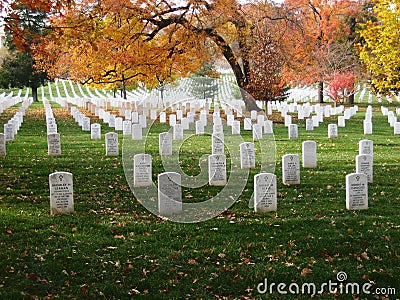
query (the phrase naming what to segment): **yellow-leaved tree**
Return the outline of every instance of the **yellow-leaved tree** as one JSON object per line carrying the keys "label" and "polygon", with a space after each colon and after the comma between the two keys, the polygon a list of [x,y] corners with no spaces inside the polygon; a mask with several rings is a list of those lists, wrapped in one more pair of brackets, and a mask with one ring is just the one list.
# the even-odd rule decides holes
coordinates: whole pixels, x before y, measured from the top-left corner
{"label": "yellow-leaved tree", "polygon": [[400,20],[400,0],[378,0],[374,8],[377,20],[373,21],[368,21],[362,29],[360,33],[364,41],[360,46],[360,58],[372,75],[372,84],[376,91],[385,94],[391,91],[400,89]]}

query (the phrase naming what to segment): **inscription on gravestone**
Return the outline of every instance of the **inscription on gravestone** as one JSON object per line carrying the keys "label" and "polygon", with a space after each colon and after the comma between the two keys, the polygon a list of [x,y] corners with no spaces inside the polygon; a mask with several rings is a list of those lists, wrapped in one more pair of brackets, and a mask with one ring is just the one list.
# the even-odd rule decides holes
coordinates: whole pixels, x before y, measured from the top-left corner
{"label": "inscription on gravestone", "polygon": [[276,175],[269,173],[262,173],[254,176],[254,210],[257,212],[268,212],[277,210],[277,188]]}
{"label": "inscription on gravestone", "polygon": [[50,197],[50,214],[74,213],[73,185],[73,177],[71,173],[65,172],[56,172],[49,175]]}
{"label": "inscription on gravestone", "polygon": [[140,187],[151,186],[153,182],[152,181],[152,157],[150,154],[146,154],[140,153],[142,154],[138,154],[134,155],[134,187]]}
{"label": "inscription on gravestone", "polygon": [[367,177],[365,174],[357,173],[353,173],[346,176],[346,208],[349,210],[364,209],[368,209],[368,188]]}

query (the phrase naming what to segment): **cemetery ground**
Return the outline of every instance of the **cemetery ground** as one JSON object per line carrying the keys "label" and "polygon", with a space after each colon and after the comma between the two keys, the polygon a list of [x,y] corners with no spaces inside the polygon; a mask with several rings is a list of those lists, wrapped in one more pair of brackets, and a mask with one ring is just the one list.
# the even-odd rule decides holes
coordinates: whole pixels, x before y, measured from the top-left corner
{"label": "cemetery ground", "polygon": [[[339,128],[339,137],[334,139],[327,138],[328,123],[337,123],[336,116],[327,119],[312,131],[305,131],[305,121],[295,121],[299,126],[299,138],[291,141],[287,136],[287,129],[276,112],[273,117],[276,146],[276,171],[278,186],[278,211],[271,213],[256,213],[247,206],[253,191],[253,177],[257,172],[257,168],[251,171],[247,186],[235,204],[218,217],[201,223],[185,224],[166,221],[150,213],[135,199],[125,178],[121,154],[117,157],[105,157],[104,133],[114,130],[102,123],[102,140],[90,140],[90,132],[83,132],[65,109],[51,103],[61,137],[62,156],[53,157],[47,156],[46,126],[43,102],[35,103],[27,110],[24,122],[14,141],[7,142],[7,156],[0,159],[1,170],[0,217],[0,295],[1,299],[36,298],[161,299],[235,299],[267,298],[272,299],[308,299],[310,295],[301,295],[302,283],[314,283],[318,288],[329,282],[337,282],[337,272],[347,273],[347,282],[372,285],[371,294],[354,295],[362,299],[400,299],[400,233],[400,137],[395,135],[376,103],[373,113],[374,135],[364,136],[362,122],[365,114],[366,104],[359,104],[360,111],[346,122],[346,128]],[[346,210],[345,197],[345,176],[354,172],[359,140],[365,138],[374,140],[374,182],[368,186],[369,209],[365,210]],[[50,215],[48,175],[56,171],[72,172],[74,179],[75,214]],[[301,142],[305,140],[317,140],[318,167],[310,169],[301,168],[301,184],[288,186],[282,184],[281,157],[289,152],[301,155]],[[210,153],[211,141],[209,135],[190,138],[190,144],[181,149],[182,166],[189,176],[198,173],[198,158],[205,153]],[[202,201],[217,193],[220,187],[205,186],[193,191],[183,189],[183,201]],[[167,124],[155,124],[148,138],[148,152],[158,153],[158,133],[170,129]],[[351,295],[343,293],[330,294],[325,285],[325,293],[314,296],[320,299],[350,299]],[[0,117],[1,127],[18,109],[13,107],[5,111]],[[163,171],[160,161],[153,160],[153,181]],[[300,294],[291,294],[287,288],[292,282],[300,286]],[[266,294],[260,294],[256,287],[267,281],[269,286]],[[277,285],[285,283],[287,295],[278,294]],[[252,141],[251,131],[241,131],[245,141]],[[383,287],[388,292],[396,291],[397,295],[378,295]]]}

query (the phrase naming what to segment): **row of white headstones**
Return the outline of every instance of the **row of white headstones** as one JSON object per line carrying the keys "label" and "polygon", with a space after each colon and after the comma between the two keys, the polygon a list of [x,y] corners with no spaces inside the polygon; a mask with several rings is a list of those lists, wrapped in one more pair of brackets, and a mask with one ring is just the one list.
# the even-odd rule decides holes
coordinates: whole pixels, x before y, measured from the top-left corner
{"label": "row of white headstones", "polygon": [[[346,209],[368,209],[368,183],[373,183],[373,140],[360,140],[359,145],[359,153],[356,157],[356,172],[346,175]],[[174,172],[163,172],[158,175],[158,212],[162,217],[182,212],[181,174]],[[56,172],[49,175],[50,193],[50,213],[69,213],[74,211],[72,174],[65,172]],[[277,211],[277,175],[270,173],[261,173],[254,176],[254,211],[259,212]],[[144,188],[153,185],[152,174],[152,155],[143,153],[134,155],[133,162],[133,184],[135,188]],[[208,177],[210,186],[223,186],[227,184],[226,154],[210,154],[208,158]],[[287,154],[282,156],[282,178],[283,184],[290,185],[300,184],[300,157],[296,154]],[[303,168],[317,168],[317,147],[315,141],[303,141],[302,146],[302,154]],[[242,169],[255,169],[256,162],[253,142],[245,142],[240,144],[240,160]],[[160,139],[160,144],[164,143],[166,132]]]}
{"label": "row of white headstones", "polygon": [[[363,181],[372,182],[372,175],[373,165],[371,152],[373,153],[372,141],[367,140],[360,142],[360,149],[370,154],[360,152],[356,159],[356,173],[346,176],[347,189],[346,204],[347,209],[359,209],[368,207],[368,198],[367,185]],[[213,143],[212,149],[213,154],[209,156],[209,185],[226,185],[226,156],[221,153],[213,153],[224,150],[222,124],[214,124]],[[268,173],[255,175],[255,210],[260,211],[270,211],[276,210],[276,175]],[[170,186],[173,182],[180,186],[180,174],[172,172],[159,173],[159,214],[166,215],[173,213],[178,213],[182,208],[180,195],[180,201],[176,201],[178,195],[165,195],[162,190],[177,191],[177,188],[163,188],[163,182],[167,182]],[[134,186],[138,187],[145,185],[152,184],[151,175],[151,156],[147,154],[137,154],[141,159],[134,157]],[[295,154],[288,154],[282,157],[283,184],[300,184],[299,163],[299,157]],[[306,140],[303,144],[303,167],[316,167],[316,142]],[[251,168],[255,165],[254,143],[244,143],[240,145],[242,168]],[[159,147],[160,155],[172,155],[172,136],[168,131],[159,134]],[[119,155],[118,148],[118,134],[111,132],[106,134],[106,155]],[[174,125],[174,139],[183,139],[183,124],[174,124],[176,118],[170,118],[170,125]],[[146,121],[146,115],[142,118],[135,113],[133,119],[138,121],[137,128],[141,130],[147,126],[141,119]],[[86,117],[74,107],[71,112],[76,120],[81,120]],[[252,117],[258,121],[264,120],[264,116]],[[368,109],[367,117],[372,117],[371,109]],[[255,127],[262,124],[252,124],[253,133]],[[218,116],[214,115],[213,121],[219,120]],[[96,136],[99,137],[100,130],[96,130]],[[258,134],[252,134],[256,141]],[[169,180],[163,180],[167,176]],[[243,149],[248,149],[244,153]],[[364,188],[354,188],[360,186]]]}

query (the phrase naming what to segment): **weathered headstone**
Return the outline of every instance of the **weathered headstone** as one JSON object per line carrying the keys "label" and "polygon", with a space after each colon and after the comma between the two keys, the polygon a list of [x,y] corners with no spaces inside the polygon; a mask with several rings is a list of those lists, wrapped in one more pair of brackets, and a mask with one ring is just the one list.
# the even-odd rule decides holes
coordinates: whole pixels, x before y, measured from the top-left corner
{"label": "weathered headstone", "polygon": [[106,152],[106,156],[118,156],[119,154],[119,148],[118,143],[119,145],[118,138],[118,134],[114,132],[109,132],[105,134],[105,142]]}
{"label": "weathered headstone", "polygon": [[226,156],[223,154],[213,154],[208,156],[208,169],[209,181],[209,185],[214,186],[223,186],[225,185],[227,181],[226,168]]}
{"label": "weathered headstone", "polygon": [[68,172],[56,172],[49,175],[50,197],[50,213],[53,214],[74,213],[73,185],[73,175]]}
{"label": "weathered headstone", "polygon": [[224,134],[222,133],[213,133],[212,136],[212,154],[224,154]]}
{"label": "weathered headstone", "polygon": [[277,182],[275,174],[267,173],[261,173],[254,176],[254,210],[257,212],[268,212],[277,210]]}
{"label": "weathered headstone", "polygon": [[354,173],[346,175],[346,207],[348,210],[367,209],[368,207],[368,186],[367,177],[365,174],[357,173]]}
{"label": "weathered headstone", "polygon": [[172,137],[170,133],[168,132],[163,132],[159,134],[159,154],[162,156],[167,156],[172,155]]}
{"label": "weathered headstone", "polygon": [[329,124],[328,127],[328,138],[338,138],[338,128],[337,124]]}
{"label": "weathered headstone", "polygon": [[54,134],[49,134],[47,135],[48,145],[48,155],[53,156],[57,156],[61,155],[61,149],[60,134],[58,133],[52,133]]}
{"label": "weathered headstone", "polygon": [[361,173],[366,175],[368,183],[372,183],[373,181],[373,158],[371,155],[367,154],[356,155],[356,173]]}
{"label": "weathered headstone", "polygon": [[6,142],[5,135],[2,133],[0,133],[0,156],[6,156]]}
{"label": "weathered headstone", "polygon": [[313,168],[317,167],[317,145],[315,141],[303,141],[302,144],[302,164],[304,168]]}
{"label": "weathered headstone", "polygon": [[287,154],[282,157],[282,174],[283,184],[299,184],[300,182],[300,160],[298,155],[294,154]]}
{"label": "weathered headstone", "polygon": [[14,140],[15,133],[14,126],[12,123],[6,123],[8,124],[4,124],[4,132],[6,141],[10,141]]}
{"label": "weathered headstone", "polygon": [[91,139],[94,140],[101,139],[101,124],[96,123],[92,123],[94,124],[91,124]]}
{"label": "weathered headstone", "polygon": [[251,169],[255,168],[255,152],[254,143],[250,142],[244,142],[240,144],[240,155],[241,169]]}
{"label": "weathered headstone", "polygon": [[150,186],[153,184],[152,179],[152,156],[149,154],[140,153],[142,154],[138,154],[134,155],[134,187],[141,187]]}
{"label": "weathered headstone", "polygon": [[158,211],[161,216],[168,216],[182,212],[182,201],[181,180],[181,176],[179,173],[171,172],[165,172],[158,175]]}

